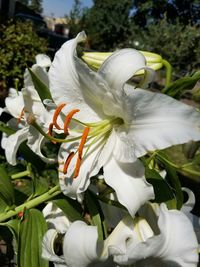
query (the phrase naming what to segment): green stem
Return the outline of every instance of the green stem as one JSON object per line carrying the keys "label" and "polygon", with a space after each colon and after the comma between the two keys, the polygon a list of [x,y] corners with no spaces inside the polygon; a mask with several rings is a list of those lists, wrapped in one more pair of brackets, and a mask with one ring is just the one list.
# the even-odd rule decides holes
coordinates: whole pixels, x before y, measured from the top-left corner
{"label": "green stem", "polygon": [[34,207],[51,199],[55,196],[61,193],[61,191],[59,185],[56,185],[47,192],[27,202],[22,204],[23,205],[17,206],[14,210],[10,210],[5,213],[1,214],[0,215],[0,222],[2,222],[16,215],[20,212],[24,210],[24,208],[29,209]]}
{"label": "green stem", "polygon": [[190,169],[187,168],[187,164],[182,164],[184,165],[179,166],[175,164],[169,160],[165,158],[162,156],[157,152],[156,154],[158,158],[162,159],[163,160],[168,164],[174,168],[177,169],[175,170],[181,173],[184,172],[188,172],[186,173],[190,174],[200,177],[200,172],[198,171],[197,171]]}
{"label": "green stem", "polygon": [[172,67],[170,63],[166,60],[163,59],[162,62],[163,66],[164,65],[166,69],[166,77],[165,88],[163,90],[163,94],[164,92],[166,87],[168,87],[170,85],[171,81],[172,71]]}
{"label": "green stem", "polygon": [[186,169],[183,165],[180,170],[181,171],[188,172],[186,173],[190,174],[200,177],[200,172],[198,171],[192,170],[187,168]]}
{"label": "green stem", "polygon": [[19,179],[26,176],[30,176],[31,173],[30,170],[25,170],[27,171],[24,171],[11,175],[11,179]]}

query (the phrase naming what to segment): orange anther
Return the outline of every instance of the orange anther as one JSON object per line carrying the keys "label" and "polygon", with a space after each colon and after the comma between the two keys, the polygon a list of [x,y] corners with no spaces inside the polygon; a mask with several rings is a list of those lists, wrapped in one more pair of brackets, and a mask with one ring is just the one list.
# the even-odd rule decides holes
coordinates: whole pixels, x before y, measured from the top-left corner
{"label": "orange anther", "polygon": [[64,174],[66,174],[68,169],[68,167],[75,153],[74,152],[70,152],[70,153],[67,158],[64,164],[63,171]]}
{"label": "orange anther", "polygon": [[25,111],[25,106],[21,111],[19,118],[17,119],[17,123],[18,125],[21,121],[24,115]]}
{"label": "orange anther", "polygon": [[73,109],[75,110],[71,110],[66,117],[64,123],[64,132],[67,136],[68,133],[68,130],[70,122],[74,114],[80,111],[79,109]]}
{"label": "orange anther", "polygon": [[74,175],[74,178],[76,178],[79,174],[82,158],[83,149],[87,139],[87,137],[89,133],[90,128],[88,127],[86,127],[83,132],[80,143],[78,150],[78,157],[76,163]]}
{"label": "orange anther", "polygon": [[59,130],[61,130],[61,127],[58,125],[57,120],[58,117],[61,111],[64,107],[66,104],[67,103],[63,103],[59,105],[56,109],[53,116],[53,123],[55,127]]}

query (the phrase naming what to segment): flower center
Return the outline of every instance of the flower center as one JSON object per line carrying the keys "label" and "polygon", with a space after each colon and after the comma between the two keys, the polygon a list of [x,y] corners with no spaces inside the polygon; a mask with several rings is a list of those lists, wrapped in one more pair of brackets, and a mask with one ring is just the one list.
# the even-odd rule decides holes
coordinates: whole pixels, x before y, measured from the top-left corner
{"label": "flower center", "polygon": [[[46,134],[33,119],[31,124],[43,135],[53,143],[67,143],[76,141],[80,139],[79,145],[76,151],[70,152],[64,163],[62,171],[65,174],[67,174],[69,166],[71,162],[75,155],[77,155],[76,163],[75,165],[73,177],[74,178],[78,177],[80,171],[81,163],[83,159],[87,154],[91,147],[98,142],[103,146],[106,142],[114,126],[123,124],[123,120],[121,118],[111,117],[113,118],[103,120],[98,122],[90,123],[81,122],[81,121],[74,118],[73,117],[76,113],[80,111],[79,109],[73,109],[66,115],[64,120],[60,120],[63,122],[63,126],[59,125],[58,120],[60,114],[62,110],[67,104],[63,103],[58,106],[54,112],[53,116],[52,121],[49,125],[48,133]],[[65,139],[56,138],[53,136],[53,132],[54,128],[56,130],[63,131],[64,135],[65,135]],[[69,129],[71,120],[79,126],[78,128]]]}

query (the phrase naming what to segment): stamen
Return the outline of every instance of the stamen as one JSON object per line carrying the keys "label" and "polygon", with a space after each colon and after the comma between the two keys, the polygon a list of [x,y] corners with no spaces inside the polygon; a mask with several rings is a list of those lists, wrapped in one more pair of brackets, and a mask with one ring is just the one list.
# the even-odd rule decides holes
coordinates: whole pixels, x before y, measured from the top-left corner
{"label": "stamen", "polygon": [[90,128],[88,127],[86,127],[83,132],[83,134],[81,138],[80,144],[78,150],[78,156],[75,168],[74,177],[75,179],[79,174],[81,164],[82,156],[84,146],[87,139],[87,137],[89,133]]}
{"label": "stamen", "polygon": [[55,124],[51,123],[49,125],[48,131],[48,135],[51,136],[52,136],[52,130],[54,125]]}
{"label": "stamen", "polygon": [[68,156],[64,164],[63,171],[64,174],[66,174],[68,169],[68,167],[75,153],[73,152],[71,152]]}
{"label": "stamen", "polygon": [[17,119],[17,123],[18,125],[21,121],[24,115],[25,111],[25,106],[21,111],[19,118]]}
{"label": "stamen", "polygon": [[[51,138],[53,136],[52,132],[54,124],[52,123],[50,123],[48,130],[48,134]],[[58,143],[56,141],[52,140],[50,141],[54,144]]]}
{"label": "stamen", "polygon": [[61,130],[61,127],[58,125],[57,120],[58,117],[61,111],[64,107],[66,104],[67,103],[63,103],[59,105],[56,109],[53,116],[53,123],[55,127],[59,130]]}
{"label": "stamen", "polygon": [[64,132],[67,136],[68,135],[68,131],[69,125],[74,114],[80,111],[79,109],[75,109],[71,111],[70,111],[66,117],[64,123]]}

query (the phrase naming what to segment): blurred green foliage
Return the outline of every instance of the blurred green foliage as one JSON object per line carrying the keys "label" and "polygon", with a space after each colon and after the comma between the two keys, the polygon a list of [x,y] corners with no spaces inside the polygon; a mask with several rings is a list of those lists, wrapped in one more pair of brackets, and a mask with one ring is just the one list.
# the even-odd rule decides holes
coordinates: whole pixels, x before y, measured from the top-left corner
{"label": "blurred green foliage", "polygon": [[[191,24],[183,25],[178,19],[173,23],[168,22],[166,17],[158,22],[151,23],[145,28],[141,29],[140,27],[133,24],[131,26],[132,30],[130,35],[126,42],[125,46],[129,46],[133,47],[137,49],[151,51],[160,54],[164,58],[168,60],[172,65],[175,71],[176,75],[180,76],[184,75],[189,72],[197,70],[200,66],[200,27]],[[120,46],[124,46],[123,42]]]}
{"label": "blurred green foliage", "polygon": [[34,30],[31,23],[26,22],[12,21],[7,22],[9,23],[0,26],[0,80],[1,90],[10,88],[11,87],[16,87],[16,82],[20,89],[23,85],[23,77],[25,68],[32,66],[35,62],[35,56],[40,53],[46,53],[47,49],[47,41],[39,37]]}
{"label": "blurred green foliage", "polygon": [[71,33],[72,37],[82,30],[85,30],[88,36],[88,48],[92,50],[103,51],[112,51],[119,48],[132,47],[141,50],[145,50],[155,52],[159,54],[166,59],[172,64],[176,78],[194,71],[198,70],[200,63],[200,32],[198,11],[200,7],[199,1],[193,0],[190,1],[186,0],[180,2],[175,0],[171,1],[167,0],[158,1],[152,0],[139,1],[135,0],[93,0],[93,6],[87,10],[82,8],[80,0],[74,0],[74,6],[70,15],[73,25]]}

